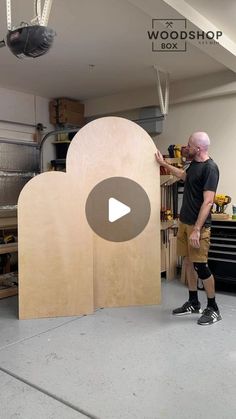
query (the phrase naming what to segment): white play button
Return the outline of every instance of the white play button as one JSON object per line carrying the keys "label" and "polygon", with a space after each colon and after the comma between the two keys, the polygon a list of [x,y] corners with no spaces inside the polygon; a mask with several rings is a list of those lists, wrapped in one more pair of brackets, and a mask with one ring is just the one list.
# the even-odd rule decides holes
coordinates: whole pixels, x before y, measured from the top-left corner
{"label": "white play button", "polygon": [[114,198],[109,198],[108,216],[109,220],[111,223],[123,217],[129,213],[131,212],[131,208],[120,201]]}
{"label": "white play button", "polygon": [[151,207],[149,199],[146,192],[139,184],[128,178],[120,177],[112,177],[103,180],[92,188],[87,198],[85,209],[88,223],[94,232],[103,239],[114,242],[123,242],[131,240],[140,234],[146,226],[149,220],[151,212]]}

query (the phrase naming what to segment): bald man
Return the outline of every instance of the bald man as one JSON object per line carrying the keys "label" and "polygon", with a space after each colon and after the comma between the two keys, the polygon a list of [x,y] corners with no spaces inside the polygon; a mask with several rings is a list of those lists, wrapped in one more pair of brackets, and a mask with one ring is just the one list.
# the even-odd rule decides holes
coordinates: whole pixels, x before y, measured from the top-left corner
{"label": "bald man", "polygon": [[[208,253],[210,241],[211,211],[219,179],[219,171],[217,165],[208,155],[208,148],[210,144],[210,140],[206,132],[195,132],[190,136],[186,150],[188,155],[192,160],[190,165],[186,171],[175,167],[167,163],[159,151],[156,154],[156,159],[159,164],[167,168],[169,172],[181,179],[185,182],[184,188],[183,201],[180,213],[180,219],[177,238],[177,249],[178,255],[184,257],[183,263],[185,264],[187,281],[189,290],[189,300],[181,306],[173,310],[173,314],[177,316],[194,313],[202,314],[198,321],[198,325],[210,325],[222,319],[220,312],[215,299],[215,287],[214,278],[208,266]],[[198,299],[197,286],[197,276],[202,280],[207,296],[207,308],[202,312],[200,303]]]}

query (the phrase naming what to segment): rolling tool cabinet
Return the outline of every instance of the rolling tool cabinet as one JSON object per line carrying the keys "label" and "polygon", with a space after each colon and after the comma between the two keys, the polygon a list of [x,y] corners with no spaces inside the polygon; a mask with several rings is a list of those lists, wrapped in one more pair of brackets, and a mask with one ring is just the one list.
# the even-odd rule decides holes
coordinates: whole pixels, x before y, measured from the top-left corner
{"label": "rolling tool cabinet", "polygon": [[236,220],[227,219],[225,220],[212,220],[211,235],[211,243],[210,245],[208,263],[213,275],[217,281],[221,281],[228,282],[236,284]]}

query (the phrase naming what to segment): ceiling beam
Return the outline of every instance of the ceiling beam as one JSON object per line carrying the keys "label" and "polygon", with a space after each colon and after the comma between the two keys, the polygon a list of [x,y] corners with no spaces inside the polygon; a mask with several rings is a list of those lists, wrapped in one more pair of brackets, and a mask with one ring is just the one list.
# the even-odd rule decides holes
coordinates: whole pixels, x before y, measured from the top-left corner
{"label": "ceiling beam", "polygon": [[[199,45],[198,41],[194,40],[188,41],[190,42],[202,50],[216,60],[231,70],[236,72],[236,45],[224,32],[218,40],[219,44],[218,46],[207,45],[200,43]],[[183,17],[188,20],[188,30],[192,30],[196,27],[205,32],[210,31],[216,32],[217,31],[221,31],[221,28],[216,26],[191,6],[187,2],[183,0],[163,0],[165,3],[173,8]]]}
{"label": "ceiling beam", "polygon": [[[221,28],[215,25],[196,10],[185,1],[183,0],[164,0],[160,1],[146,0],[127,0],[140,9],[153,19],[160,18],[166,19],[168,18],[172,19],[181,17],[187,20],[187,32],[193,30],[206,32],[211,31],[215,32],[219,31],[223,32]],[[207,44],[200,42],[196,39],[188,39],[188,42],[195,46],[230,70],[236,73],[236,43],[231,40],[224,32],[218,39],[219,45],[212,45],[208,42]],[[166,5],[167,9],[167,16],[160,16],[163,12],[163,5]],[[175,12],[175,15],[169,16],[170,11]]]}

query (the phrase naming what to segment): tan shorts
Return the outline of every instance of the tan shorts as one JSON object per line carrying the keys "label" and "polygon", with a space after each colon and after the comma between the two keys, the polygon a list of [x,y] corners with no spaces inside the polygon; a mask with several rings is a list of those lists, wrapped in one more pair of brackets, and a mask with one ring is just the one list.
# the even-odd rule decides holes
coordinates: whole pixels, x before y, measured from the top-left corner
{"label": "tan shorts", "polygon": [[189,237],[193,230],[194,225],[189,225],[179,222],[178,232],[177,237],[177,252],[178,256],[188,256],[191,262],[206,263],[208,258],[208,254],[210,242],[211,227],[202,227],[200,234],[200,248],[195,248],[190,245],[189,241]]}

